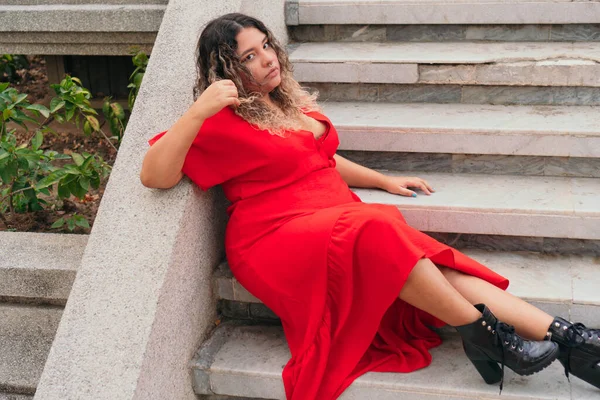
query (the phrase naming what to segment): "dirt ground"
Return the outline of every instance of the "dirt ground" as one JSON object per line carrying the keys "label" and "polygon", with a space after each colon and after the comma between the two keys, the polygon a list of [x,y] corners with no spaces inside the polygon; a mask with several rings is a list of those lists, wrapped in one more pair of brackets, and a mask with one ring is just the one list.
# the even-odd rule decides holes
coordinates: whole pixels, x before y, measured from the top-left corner
{"label": "dirt ground", "polygon": [[[98,190],[93,190],[82,200],[72,197],[64,201],[54,209],[25,214],[5,214],[6,223],[0,219],[0,231],[9,230],[23,232],[62,232],[69,233],[66,226],[62,229],[52,229],[51,225],[61,217],[67,217],[76,213],[85,216],[92,227],[108,178],[106,178],[101,184]],[[116,157],[116,151],[107,143],[105,139],[98,136],[86,137],[81,129],[77,129],[74,123],[61,124],[54,122],[49,126],[56,131],[57,135],[49,134],[45,135],[42,149],[55,151],[66,154],[72,152],[97,154],[103,157],[106,162],[112,166]],[[44,58],[39,56],[29,56],[30,68],[18,71],[22,78],[21,82],[10,85],[20,92],[29,94],[27,101],[32,104],[37,103],[49,106],[50,101],[54,96],[54,91],[49,86]],[[13,126],[18,128],[18,138],[22,143],[33,134],[18,126]],[[73,233],[89,233],[88,229],[77,227]],[[102,113],[99,112],[98,119],[100,124],[104,123]],[[109,131],[106,125],[104,131]]]}

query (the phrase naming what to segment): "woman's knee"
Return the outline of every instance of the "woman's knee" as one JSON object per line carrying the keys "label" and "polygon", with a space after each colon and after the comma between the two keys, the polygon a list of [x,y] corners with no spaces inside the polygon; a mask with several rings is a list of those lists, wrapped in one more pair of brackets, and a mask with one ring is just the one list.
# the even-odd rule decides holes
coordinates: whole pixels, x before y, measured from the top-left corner
{"label": "woman's knee", "polygon": [[441,272],[447,280],[451,282],[452,281],[456,279],[460,279],[464,274],[458,270],[454,269],[444,266],[436,264],[436,265]]}

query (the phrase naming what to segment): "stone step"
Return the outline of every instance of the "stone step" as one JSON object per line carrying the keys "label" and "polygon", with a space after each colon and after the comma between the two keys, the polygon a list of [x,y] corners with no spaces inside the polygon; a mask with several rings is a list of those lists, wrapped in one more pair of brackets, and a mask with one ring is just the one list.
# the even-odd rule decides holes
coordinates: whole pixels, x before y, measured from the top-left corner
{"label": "stone step", "polygon": [[303,86],[319,91],[319,98],[321,102],[355,102],[353,101],[384,103],[426,103],[449,104],[459,103],[468,104],[499,105],[539,105],[562,106],[600,106],[600,87],[556,86],[512,86],[490,85],[418,84],[368,83],[319,82],[304,82]]}
{"label": "stone step", "polygon": [[429,42],[482,41],[520,42],[567,42],[600,41],[600,27],[596,24],[578,24],[532,25],[523,24],[513,25],[468,25],[464,24],[452,25],[445,24],[437,25],[404,25],[384,24],[378,23],[371,24],[288,25],[291,42],[329,42],[333,41],[348,42]]}
{"label": "stone step", "polygon": [[403,214],[410,225],[421,231],[436,232],[455,232],[476,234],[545,237],[600,240],[600,180],[592,178],[573,178],[514,176],[467,174],[419,173],[412,170],[409,174],[400,172],[385,172],[386,174],[404,176],[418,176],[428,181],[437,192],[429,197],[421,193],[417,198],[412,198],[390,194],[381,190],[365,189],[355,189],[356,194],[366,203],[382,203],[396,206]]}
{"label": "stone step", "polygon": [[294,65],[296,79],[303,82],[334,82],[367,83],[493,85],[544,86],[600,86],[599,62],[600,58],[600,43],[592,42],[568,43],[511,42],[499,43],[466,42],[446,43],[350,43],[328,42],[324,43],[303,43],[290,46],[290,59]]}
{"label": "stone step", "polygon": [[286,21],[288,25],[349,24],[551,24],[596,23],[600,18],[600,5],[597,1],[578,0],[413,0],[287,0],[286,5]]}
{"label": "stone step", "polygon": [[108,5],[151,5],[158,4],[167,5],[170,0],[57,0],[2,0],[3,5],[25,6],[30,5],[57,5],[57,3],[61,5],[85,5],[89,4]]}
{"label": "stone step", "polygon": [[75,55],[129,55],[132,48],[137,47],[146,53],[150,53],[167,5],[166,1],[159,0],[150,2],[134,1],[128,2],[116,0],[93,4],[82,4],[73,0],[66,4],[47,4],[48,2],[36,5],[0,5],[0,53],[14,54]]}
{"label": "stone step", "polygon": [[62,315],[62,309],[58,307],[46,307],[6,304],[0,304],[0,357],[0,392],[7,393],[6,398],[11,399],[14,394],[14,398],[22,399],[18,395],[30,395],[34,394],[59,323]]}
{"label": "stone step", "polygon": [[[392,373],[368,373],[357,379],[341,396],[340,400],[374,399],[383,400],[401,399],[420,400],[441,400],[445,399],[462,400],[488,399],[537,400],[545,399],[562,400],[589,400],[598,398],[598,390],[574,377],[568,382],[558,361],[538,374],[528,377],[520,377],[507,368],[505,372],[504,389],[499,396],[498,385],[486,385],[465,356],[459,337],[447,337],[441,346],[432,350],[433,361],[429,367],[408,374]],[[221,395],[236,398],[285,399],[281,373],[290,356],[281,327],[243,326],[224,324],[217,329],[209,340],[200,348],[193,362],[194,390],[198,395]]]}
{"label": "stone step", "polygon": [[[551,314],[564,316],[573,320],[583,321],[587,326],[600,326],[600,293],[597,289],[597,282],[600,282],[600,257],[551,255],[529,252],[494,252],[470,249],[462,251],[470,257],[508,278],[511,282],[508,291]],[[217,297],[222,300],[244,303],[257,304],[261,302],[244,288],[233,276],[227,263],[222,263],[214,274],[214,290]],[[249,310],[249,316],[258,319],[270,319],[261,307],[255,307]]]}
{"label": "stone step", "polygon": [[372,169],[429,172],[458,173],[473,173],[499,175],[515,175],[569,177],[600,178],[600,158],[578,157],[519,156],[496,154],[470,154],[399,152],[387,152],[383,154],[377,151],[339,150],[336,154]]}
{"label": "stone step", "polygon": [[332,102],[323,104],[325,114],[331,119],[340,134],[340,150],[436,153],[518,155],[600,158],[600,120],[598,108],[586,106],[579,107],[553,106],[503,106],[460,104],[407,104],[352,102]]}
{"label": "stone step", "polygon": [[46,233],[0,232],[0,248],[3,255],[0,259],[0,300],[13,302],[36,303],[64,305],[67,300],[87,243],[88,235],[51,234]]}

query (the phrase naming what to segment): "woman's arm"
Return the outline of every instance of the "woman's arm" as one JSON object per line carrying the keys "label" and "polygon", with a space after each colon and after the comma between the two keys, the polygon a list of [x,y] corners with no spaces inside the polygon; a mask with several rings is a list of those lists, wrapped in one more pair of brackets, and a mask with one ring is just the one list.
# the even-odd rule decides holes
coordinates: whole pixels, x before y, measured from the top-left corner
{"label": "woman's arm", "polygon": [[156,143],[149,148],[144,158],[140,175],[140,179],[143,185],[150,188],[157,188],[166,189],[175,186],[183,177],[182,169],[186,155],[199,130],[205,120],[190,108]]}
{"label": "woman's arm", "polygon": [[239,106],[238,92],[234,83],[230,80],[221,80],[211,84],[184,114],[147,152],[143,161],[140,179],[143,185],[152,188],[170,188],[176,185],[183,177],[182,170],[186,156],[204,121],[212,116],[225,107],[232,105]]}
{"label": "woman's arm", "polygon": [[355,163],[340,156],[335,153],[336,168],[346,183],[351,187],[368,188],[376,188],[384,190],[394,194],[416,197],[416,193],[408,189],[408,187],[415,187],[419,188],[428,195],[435,191],[422,179],[415,177],[402,177],[385,175]]}

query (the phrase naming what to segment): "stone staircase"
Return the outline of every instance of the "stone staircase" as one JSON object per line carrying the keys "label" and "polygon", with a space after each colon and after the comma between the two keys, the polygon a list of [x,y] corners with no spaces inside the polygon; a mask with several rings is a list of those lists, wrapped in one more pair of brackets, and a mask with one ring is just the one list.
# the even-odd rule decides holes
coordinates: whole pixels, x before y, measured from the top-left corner
{"label": "stone staircase", "polygon": [[87,241],[87,235],[68,235],[0,232],[0,239],[2,255],[0,259],[0,400],[20,400],[31,399],[35,391],[59,323]]}
{"label": "stone staircase", "polygon": [[[299,81],[320,91],[322,105],[341,135],[340,154],[384,173],[418,175],[428,180],[438,192],[411,199],[371,190],[355,191],[365,201],[397,205],[411,225],[461,249],[474,258],[511,278],[511,292],[552,313],[600,327],[600,127],[597,107],[600,103],[600,81],[597,77],[600,42],[600,2],[561,0],[387,0],[302,0],[285,2],[291,54]],[[26,400],[34,394],[88,238],[73,236],[2,233],[0,240],[0,400]],[[191,363],[195,395],[210,400],[239,399],[284,399],[280,373],[289,355],[277,317],[236,282],[225,261],[214,271],[213,289],[223,321],[202,345]],[[13,53],[76,54],[124,54],[130,43],[153,45],[167,0],[62,0],[59,5],[47,0],[4,0],[0,6],[0,50]],[[522,378],[509,372],[501,398],[496,387],[485,385],[463,354],[458,339],[448,330],[441,330],[447,341],[433,352],[433,365],[411,374],[367,374],[356,381],[344,394],[342,399],[596,399],[600,393],[573,377],[568,383],[558,362],[534,377]],[[97,257],[91,252],[78,295],[96,306],[90,310],[71,303],[72,317],[65,325],[64,337],[102,337],[106,333],[96,327],[114,322],[102,312],[119,316],[112,290],[99,302],[87,285],[103,288],[101,275],[107,271],[109,289],[140,276],[130,267],[155,258],[125,243],[142,257],[137,259],[117,245]],[[123,211],[116,182],[122,183],[125,167],[116,173],[92,246],[96,250],[116,228],[124,232],[138,220]],[[132,287],[115,300],[136,311],[122,319],[128,321],[149,313],[135,309],[146,298]],[[38,398],[84,398],[79,370],[72,369],[71,391]],[[104,352],[111,345],[102,338],[96,343],[84,340],[73,342],[73,359],[81,360],[80,347]],[[98,260],[113,264],[111,253],[117,253],[127,268],[115,267],[116,275]],[[117,381],[116,376],[90,369],[90,374],[105,384]],[[72,18],[68,33],[52,22],[66,13]],[[151,233],[167,231],[172,224],[155,225],[142,222]],[[45,393],[63,376],[49,370]],[[143,195],[151,199],[150,214],[161,200],[144,189]],[[74,319],[83,316],[96,325],[85,329]],[[121,336],[111,333],[119,352],[126,346]],[[129,395],[111,387],[113,397],[102,394],[99,399]],[[63,354],[70,342],[63,340],[55,352]],[[107,216],[114,207],[119,225]],[[160,278],[153,276],[144,282],[147,287]],[[124,146],[125,151],[139,152],[139,147]],[[55,354],[54,367],[65,361]]]}
{"label": "stone staircase", "polygon": [[[550,313],[600,327],[600,127],[597,107],[600,97],[600,81],[597,73],[600,50],[600,14],[600,2],[544,1],[393,0],[389,1],[301,0],[286,2],[290,54],[298,81],[321,92],[321,103],[340,134],[340,155],[388,174],[415,175],[426,179],[437,190],[433,196],[419,195],[416,199],[396,196],[381,191],[364,189],[354,190],[363,201],[396,205],[412,226],[457,247],[470,256],[511,279],[510,291]],[[208,399],[235,398],[285,399],[280,373],[290,355],[275,315],[240,285],[224,262],[214,274],[214,289],[224,321],[200,348],[193,362],[195,392]],[[441,330],[446,342],[433,352],[433,365],[411,374],[369,373],[355,381],[341,399],[594,399],[600,392],[573,377],[568,383],[558,362],[534,377],[522,378],[508,371],[504,392],[484,383],[464,355],[458,338],[448,330]]]}

